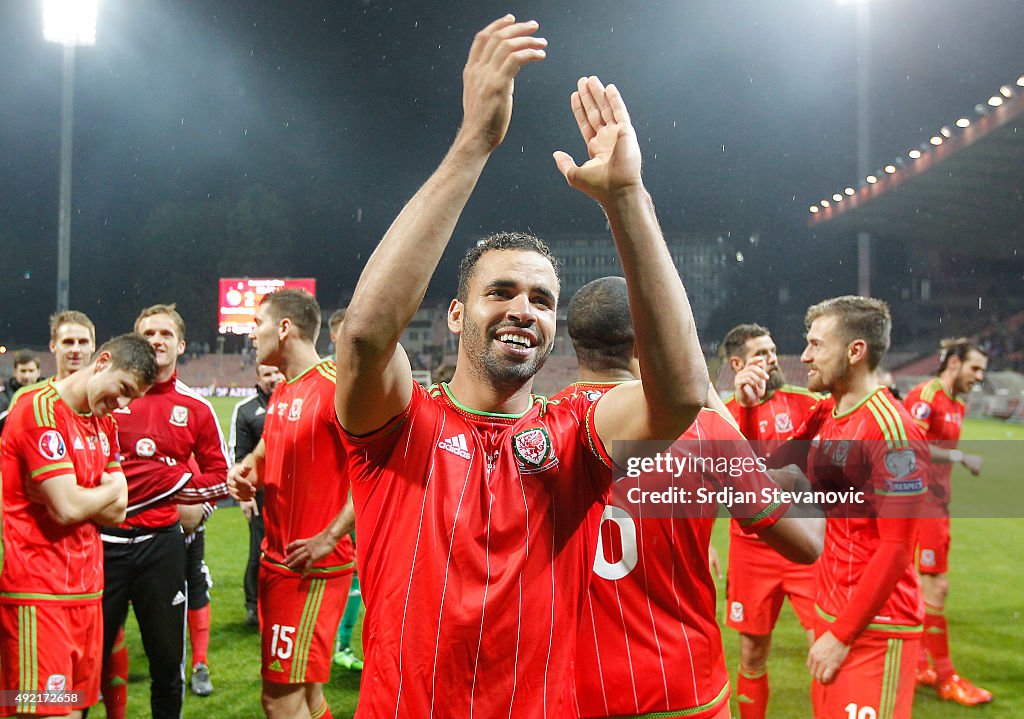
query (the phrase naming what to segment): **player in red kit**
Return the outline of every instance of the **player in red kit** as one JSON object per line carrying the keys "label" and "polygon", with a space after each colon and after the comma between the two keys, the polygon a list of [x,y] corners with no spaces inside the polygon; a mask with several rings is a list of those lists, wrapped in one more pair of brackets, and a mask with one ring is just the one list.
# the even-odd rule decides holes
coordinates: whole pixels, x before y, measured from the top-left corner
{"label": "player in red kit", "polygon": [[284,376],[269,399],[262,437],[254,451],[228,472],[233,496],[241,500],[251,500],[260,486],[264,492],[264,536],[258,583],[258,609],[261,638],[263,708],[268,717],[331,717],[321,685],[329,679],[334,637],[347,597],[354,561],[352,542],[348,535],[353,527],[346,462],[334,408],[336,369],[333,360],[321,360],[314,348],[322,319],[317,301],[306,291],[287,289],[265,296],[256,313],[256,326],[251,335],[259,363],[277,367]]}
{"label": "player in red kit", "polygon": [[[114,408],[127,406],[154,382],[157,369],[152,349],[136,335],[122,335],[102,345],[93,363],[59,380],[53,380],[28,388],[18,395],[9,414],[0,452],[3,487],[0,589],[0,692],[4,697],[0,716],[32,714],[81,717],[81,710],[96,701],[99,693],[102,637],[103,554],[95,522],[115,523],[124,519],[127,502],[127,485],[120,463],[116,423],[109,415]],[[16,705],[13,701],[18,694],[37,695]],[[43,692],[53,695],[53,702],[37,698]]]}
{"label": "player in red kit", "polygon": [[[730,524],[726,624],[740,633],[740,664],[737,676],[737,700],[741,719],[765,719],[769,694],[767,662],[771,646],[771,636],[784,599],[788,598],[808,636],[809,643],[813,641],[814,611],[814,567],[788,561],[755,535],[744,532],[734,519]],[[758,324],[741,324],[729,330],[722,343],[724,354],[734,372],[735,395],[725,404],[744,434],[761,457],[769,454],[781,443],[790,438],[821,397],[803,388],[787,384],[778,362],[776,347],[769,331]]]}
{"label": "player in red kit", "polygon": [[949,503],[950,499],[950,478],[953,464],[961,464],[976,476],[981,471],[983,458],[957,449],[965,413],[964,395],[971,391],[975,384],[984,380],[988,359],[976,344],[965,338],[947,340],[942,343],[938,376],[915,387],[907,396],[905,404],[917,423],[924,429],[931,447],[931,469],[928,499],[934,504],[934,516],[922,519],[918,537],[918,563],[925,606],[924,650],[919,658],[918,683],[936,687],[940,698],[969,706],[992,701],[991,693],[974,685],[957,674],[950,657],[945,606],[948,589],[948,557],[950,541]]}
{"label": "player in red kit", "polygon": [[807,471],[815,490],[846,495],[826,505],[825,547],[816,565],[816,639],[807,657],[812,678],[812,702],[816,719],[877,716],[901,719],[911,716],[915,667],[922,629],[923,609],[913,555],[922,499],[927,490],[927,444],[906,410],[878,385],[874,373],[889,346],[891,321],[887,304],[875,299],[847,296],[829,299],[807,309],[807,345],[800,359],[808,366],[808,389],[829,393],[795,434],[795,439],[808,442]]}
{"label": "player in red kit", "polygon": [[[799,521],[785,515],[788,505],[768,500],[761,491],[777,487],[757,465],[749,445],[722,414],[705,408],[672,449],[681,457],[688,451],[710,462],[710,469],[695,469],[675,478],[649,474],[617,480],[611,503],[605,508],[592,580],[578,635],[575,671],[574,717],[645,716],[683,716],[699,718],[729,718],[729,681],[715,609],[716,594],[707,554],[717,503],[709,501],[660,505],[630,501],[630,491],[678,487],[695,494],[699,489],[755,492],[756,502],[730,505],[744,532],[756,532],[800,561],[811,562],[820,554],[823,519]],[[553,397],[552,401],[581,394],[594,401],[616,385],[636,379],[638,373],[626,286],[622,278],[608,277],[591,282],[578,291],[568,305],[567,320],[580,368],[580,380]],[[746,459],[748,468],[731,474],[721,468]]]}
{"label": "player in red kit", "polygon": [[546,41],[535,36],[538,25],[504,16],[476,34],[464,72],[463,121],[447,157],[399,215],[368,262],[350,302],[337,347],[339,369],[336,404],[348,451],[360,546],[359,571],[366,602],[363,635],[366,649],[358,717],[556,717],[562,714],[570,678],[574,640],[593,561],[601,513],[611,481],[613,460],[625,464],[629,445],[610,440],[651,439],[664,448],[690,424],[706,398],[708,380],[685,291],[668,253],[640,175],[640,150],[618,89],[593,77],[580,79],[570,104],[591,158],[581,166],[559,151],[555,163],[570,185],[597,200],[605,210],[634,300],[633,321],[644,382],[615,387],[595,403],[581,397],[553,403],[531,395],[532,380],[552,347],[559,288],[553,258],[540,239],[517,233],[491,235],[469,251],[461,262],[458,295],[449,308],[448,325],[459,336],[458,363],[452,381],[425,391],[412,381],[409,359],[397,340],[415,312],[483,167],[506,133],[512,109],[513,79],[524,64],[544,59]]}

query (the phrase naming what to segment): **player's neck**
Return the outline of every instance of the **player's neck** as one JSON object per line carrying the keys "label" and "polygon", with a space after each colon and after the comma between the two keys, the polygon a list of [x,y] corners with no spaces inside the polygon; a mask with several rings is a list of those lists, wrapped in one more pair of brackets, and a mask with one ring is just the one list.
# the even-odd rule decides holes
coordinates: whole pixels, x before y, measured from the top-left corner
{"label": "player's neck", "polygon": [[949,397],[954,399],[956,398],[955,387],[955,373],[943,372],[938,377],[939,381],[945,392]]}
{"label": "player's neck", "polygon": [[581,365],[579,369],[578,383],[595,383],[599,384],[632,381],[638,379],[633,373],[626,369],[612,370],[602,370],[600,371],[587,368]]}
{"label": "player's neck", "polygon": [[279,368],[288,382],[294,379],[321,361],[321,359],[312,343],[302,341],[296,344],[287,346],[282,354],[281,361]]}
{"label": "player's neck", "polygon": [[519,415],[528,409],[532,400],[532,378],[518,387],[496,387],[491,383],[478,380],[470,376],[464,371],[460,374],[462,365],[458,365],[452,380],[448,384],[449,392],[462,405],[476,411],[485,413]]}
{"label": "player's neck", "polygon": [[163,384],[171,380],[176,371],[176,362],[164,367],[158,368],[155,384]]}
{"label": "player's neck", "polygon": [[861,372],[855,367],[850,370],[849,378],[840,386],[835,386],[830,389],[835,401],[837,415],[841,415],[851,410],[861,403],[879,388],[872,372]]}
{"label": "player's neck", "polygon": [[63,401],[74,411],[79,414],[86,414],[91,410],[88,403],[87,384],[94,371],[90,367],[73,373],[62,379],[54,381],[54,385]]}

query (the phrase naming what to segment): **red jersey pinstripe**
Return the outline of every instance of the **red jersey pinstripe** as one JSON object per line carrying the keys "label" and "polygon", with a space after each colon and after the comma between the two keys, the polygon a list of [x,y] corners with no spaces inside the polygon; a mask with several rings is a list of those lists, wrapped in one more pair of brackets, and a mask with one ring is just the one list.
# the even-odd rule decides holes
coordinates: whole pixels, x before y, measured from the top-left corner
{"label": "red jersey pinstripe", "polygon": [[416,385],[406,411],[367,437],[346,436],[360,545],[359,574],[367,607],[363,630],[366,658],[357,717],[558,717],[568,689],[576,630],[595,550],[598,523],[612,476],[609,459],[593,429],[591,402],[573,399],[553,403],[536,396],[524,415],[482,415],[458,404],[443,385],[426,390]]}
{"label": "red jersey pinstripe", "polygon": [[[279,383],[268,403],[263,434],[266,450],[264,470],[264,513],[265,537],[262,547],[264,567],[273,571],[292,572],[283,565],[288,544],[294,540],[313,536],[327,527],[343,508],[349,497],[349,480],[344,449],[334,407],[336,368],[333,360],[325,359],[289,381]],[[354,551],[351,538],[346,535],[336,546],[333,552],[315,563],[313,571],[318,577],[350,573],[354,564]]]}
{"label": "red jersey pinstripe", "polygon": [[[575,671],[575,715],[581,717],[654,715],[705,717],[714,716],[728,700],[729,681],[716,614],[716,589],[708,564],[708,546],[718,505],[708,502],[693,506],[661,505],[657,516],[643,516],[652,508],[628,501],[628,489],[658,490],[670,485],[694,492],[701,487],[713,492],[727,486],[739,492],[755,491],[776,486],[763,471],[734,477],[709,471],[668,478],[655,475],[618,479],[611,504],[605,508],[592,579],[578,637]],[[704,409],[681,437],[676,448],[708,459],[754,457],[749,446],[735,428],[715,411]],[[785,512],[788,506],[765,502],[755,507],[744,507],[744,514],[756,514],[760,519],[743,527],[751,532],[775,523]],[[593,398],[611,388],[612,384],[576,383],[562,392]]]}

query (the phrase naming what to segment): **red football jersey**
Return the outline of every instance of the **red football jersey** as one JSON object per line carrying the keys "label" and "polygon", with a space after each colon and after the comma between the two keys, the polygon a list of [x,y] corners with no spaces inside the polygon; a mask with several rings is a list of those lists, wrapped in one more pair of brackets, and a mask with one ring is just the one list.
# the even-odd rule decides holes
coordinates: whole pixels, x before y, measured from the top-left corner
{"label": "red football jersey", "polygon": [[[341,511],[349,498],[349,481],[344,450],[334,407],[336,368],[333,360],[325,359],[289,381],[279,383],[268,403],[263,435],[266,451],[264,474],[264,514],[265,538],[262,546],[264,567],[275,571],[292,572],[283,564],[289,542],[315,535],[327,527]],[[350,573],[354,565],[354,551],[351,538],[346,536],[338,543],[333,552],[315,563],[313,572],[320,577]]]}
{"label": "red football jersey", "polygon": [[757,452],[763,456],[769,455],[783,442],[792,437],[821,396],[802,387],[787,384],[769,394],[755,407],[742,407],[733,395],[726,403],[726,407],[735,419],[743,436],[753,443]]}
{"label": "red football jersey", "polygon": [[346,435],[360,549],[358,570],[366,605],[363,633],[366,661],[356,717],[547,717],[559,715],[568,690],[577,627],[594,557],[601,514],[612,478],[611,462],[593,428],[592,402],[574,397],[556,403],[537,396],[523,415],[481,414],[459,404],[442,384],[427,390],[415,385],[407,410],[365,438]]}
{"label": "red football jersey", "polygon": [[[866,505],[844,504],[825,509],[827,518],[824,549],[817,563],[816,602],[820,616],[830,621],[847,613],[864,611],[864,607],[851,606],[851,598],[861,582],[876,583],[876,577],[864,575],[867,565],[879,549],[881,523],[910,521],[921,514],[920,500],[927,492],[928,450],[923,435],[904,408],[883,388],[879,388],[850,411],[837,416],[834,411],[825,416],[813,437],[808,458],[808,475],[816,490],[842,490],[852,487],[865,491]],[[920,631],[924,615],[917,575],[911,558],[880,606],[876,608],[866,629],[892,636],[907,636],[908,631]],[[912,555],[914,539],[908,538]]]}
{"label": "red football jersey", "polygon": [[[708,563],[708,547],[718,505],[711,502],[693,502],[698,506],[662,505],[654,516],[647,515],[652,506],[628,502],[630,489],[661,491],[669,485],[696,493],[699,487],[713,492],[729,486],[739,492],[753,491],[760,499],[762,489],[777,487],[767,474],[759,471],[730,477],[727,472],[697,471],[678,477],[647,475],[617,480],[612,503],[604,509],[592,581],[581,622],[575,665],[575,717],[600,717],[655,714],[701,717],[714,715],[729,698],[729,680],[716,613],[716,590]],[[678,448],[708,459],[754,457],[749,445],[731,424],[713,410],[704,409],[681,437]],[[765,501],[744,508],[744,514],[757,516],[756,522],[743,521],[743,531],[752,532],[775,523],[786,511],[787,506]],[[580,395],[592,401],[617,384],[577,382],[553,397]]]}
{"label": "red football jersey", "polygon": [[[965,401],[961,398],[952,398],[946,392],[938,378],[934,378],[913,388],[905,400],[905,405],[916,423],[925,431],[927,440],[946,450],[955,449],[961,434],[965,411]],[[930,498],[946,507],[949,503],[951,492],[951,477],[953,465],[949,463],[933,463],[931,467],[929,488]]]}
{"label": "red football jersey", "polygon": [[[821,395],[801,387],[787,384],[767,395],[756,407],[742,407],[733,395],[725,405],[737,422],[741,432],[761,456],[768,456],[781,444],[794,436],[814,407],[821,399]],[[814,572],[811,565],[799,565],[784,558],[756,536],[742,531],[737,521],[733,519],[730,523],[730,542],[742,542],[746,544],[744,556],[753,558],[762,563],[778,567],[780,572],[791,570]],[[742,567],[733,568],[742,572]]]}
{"label": "red football jersey", "polygon": [[79,485],[88,488],[97,487],[104,472],[120,471],[117,440],[117,425],[112,418],[77,414],[60,396],[53,382],[49,381],[21,393],[10,410],[2,439],[2,462],[0,468],[3,477],[2,542],[0,581],[0,603],[30,603],[37,599],[82,603],[99,601],[103,586],[103,552],[96,526],[88,521],[66,526],[59,524],[51,517],[43,504],[31,501],[26,494],[27,482],[40,483],[58,476],[74,474]]}
{"label": "red football jersey", "polygon": [[201,503],[228,497],[226,477],[228,467],[224,437],[211,404],[178,379],[176,373],[171,379],[155,385],[128,407],[114,412],[118,422],[119,439],[124,455],[123,463],[129,490],[127,518],[123,526],[156,528],[168,526],[178,521],[177,503]]}

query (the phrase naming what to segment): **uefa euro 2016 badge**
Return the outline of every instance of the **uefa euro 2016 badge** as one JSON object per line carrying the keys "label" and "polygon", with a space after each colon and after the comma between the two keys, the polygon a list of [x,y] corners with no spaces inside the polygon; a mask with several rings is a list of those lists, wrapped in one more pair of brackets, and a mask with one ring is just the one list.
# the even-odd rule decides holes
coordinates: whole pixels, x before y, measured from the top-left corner
{"label": "uefa euro 2016 badge", "polygon": [[185,427],[188,423],[189,411],[187,407],[179,405],[175,405],[172,409],[171,413],[170,422],[173,425],[181,427]]}
{"label": "uefa euro 2016 badge", "polygon": [[923,421],[929,417],[931,413],[931,407],[927,402],[919,401],[912,406],[911,413],[915,419]]}
{"label": "uefa euro 2016 badge", "polygon": [[557,462],[550,438],[545,428],[541,426],[521,431],[514,435],[512,439],[513,449],[521,473],[528,474],[542,472],[554,466]]}
{"label": "uefa euro 2016 badge", "polygon": [[55,430],[48,430],[41,435],[38,442],[38,449],[41,455],[45,458],[52,461],[58,460],[62,458],[66,455],[66,445],[60,433]]}

